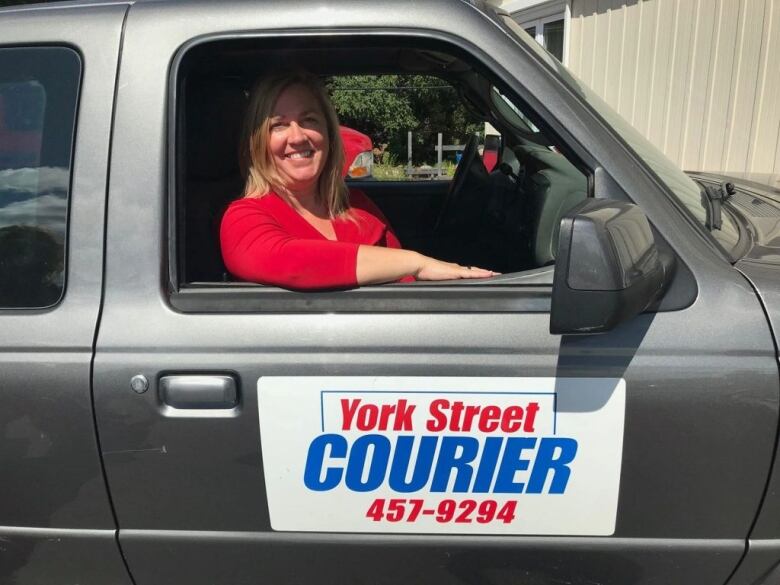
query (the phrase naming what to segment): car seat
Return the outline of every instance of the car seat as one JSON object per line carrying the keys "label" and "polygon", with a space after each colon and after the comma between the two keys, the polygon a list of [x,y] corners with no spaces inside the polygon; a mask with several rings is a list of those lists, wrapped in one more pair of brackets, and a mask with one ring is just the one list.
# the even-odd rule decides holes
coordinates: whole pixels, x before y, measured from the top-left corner
{"label": "car seat", "polygon": [[573,206],[587,198],[588,188],[587,177],[561,154],[546,147],[527,140],[523,140],[512,149],[524,169],[525,181],[524,189],[527,199],[527,206],[531,235],[531,243],[534,260],[537,266],[543,266],[555,262],[561,219]]}
{"label": "car seat", "polygon": [[179,208],[184,215],[183,229],[185,254],[184,282],[220,282],[229,278],[221,256],[219,233],[221,219],[228,204],[241,195],[244,183],[239,166],[238,148],[242,123],[247,101],[243,85],[237,80],[220,78],[201,80],[189,87],[186,96],[185,150],[186,164],[186,177],[184,195],[184,206]]}

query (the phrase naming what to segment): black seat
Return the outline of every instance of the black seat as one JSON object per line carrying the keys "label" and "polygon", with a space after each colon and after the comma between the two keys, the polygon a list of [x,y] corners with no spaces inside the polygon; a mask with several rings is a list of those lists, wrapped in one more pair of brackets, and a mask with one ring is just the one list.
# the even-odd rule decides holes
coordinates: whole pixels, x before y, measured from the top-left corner
{"label": "black seat", "polygon": [[525,141],[512,149],[525,170],[524,188],[528,199],[528,216],[531,220],[531,243],[536,266],[543,266],[554,262],[557,249],[561,219],[573,206],[587,198],[588,188],[587,177],[562,155],[545,146],[539,145],[529,141]]}
{"label": "black seat", "polygon": [[244,182],[240,172],[238,150],[242,122],[247,100],[244,88],[238,79],[211,78],[194,81],[187,90],[185,138],[186,176],[184,192],[184,282],[217,282],[225,280],[227,274],[221,255],[219,239],[219,227],[223,213],[230,202],[241,196]]}

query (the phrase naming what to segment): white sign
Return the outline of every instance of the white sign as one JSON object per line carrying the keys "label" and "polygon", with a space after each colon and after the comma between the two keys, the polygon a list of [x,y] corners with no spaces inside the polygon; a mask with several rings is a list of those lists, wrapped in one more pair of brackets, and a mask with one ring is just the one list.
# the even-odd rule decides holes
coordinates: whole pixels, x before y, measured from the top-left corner
{"label": "white sign", "polygon": [[548,535],[610,535],[614,533],[620,479],[625,403],[625,383],[623,379],[548,378],[360,377],[261,377],[258,382],[258,399],[263,463],[272,529],[280,531]]}

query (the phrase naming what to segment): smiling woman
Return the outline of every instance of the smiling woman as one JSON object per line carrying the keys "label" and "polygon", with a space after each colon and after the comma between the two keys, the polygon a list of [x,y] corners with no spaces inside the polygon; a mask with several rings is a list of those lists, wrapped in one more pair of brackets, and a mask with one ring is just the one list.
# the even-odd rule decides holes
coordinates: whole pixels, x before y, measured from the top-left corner
{"label": "smiling woman", "polygon": [[309,74],[297,73],[266,77],[255,86],[250,100],[241,143],[243,164],[246,178],[243,198],[231,204],[223,217],[220,236],[225,265],[234,276],[243,280],[303,290],[344,288],[397,281],[493,277],[494,272],[440,261],[409,250],[404,250],[381,211],[361,192],[347,189],[342,174],[344,157],[337,116],[319,80]]}

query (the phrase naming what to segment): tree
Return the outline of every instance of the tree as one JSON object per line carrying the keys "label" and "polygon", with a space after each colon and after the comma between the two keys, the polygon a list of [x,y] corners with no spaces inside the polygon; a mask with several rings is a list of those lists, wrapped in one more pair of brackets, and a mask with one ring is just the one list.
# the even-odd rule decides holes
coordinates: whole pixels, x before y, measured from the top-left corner
{"label": "tree", "polygon": [[414,164],[431,163],[436,160],[435,146],[438,132],[442,132],[444,143],[462,143],[470,134],[482,130],[482,121],[469,114],[463,106],[454,88],[443,80],[432,76],[410,75],[393,75],[333,77],[328,84],[334,104],[343,124],[370,135],[375,145],[388,143],[388,149],[396,160],[405,162],[407,155],[407,131],[413,131]]}

